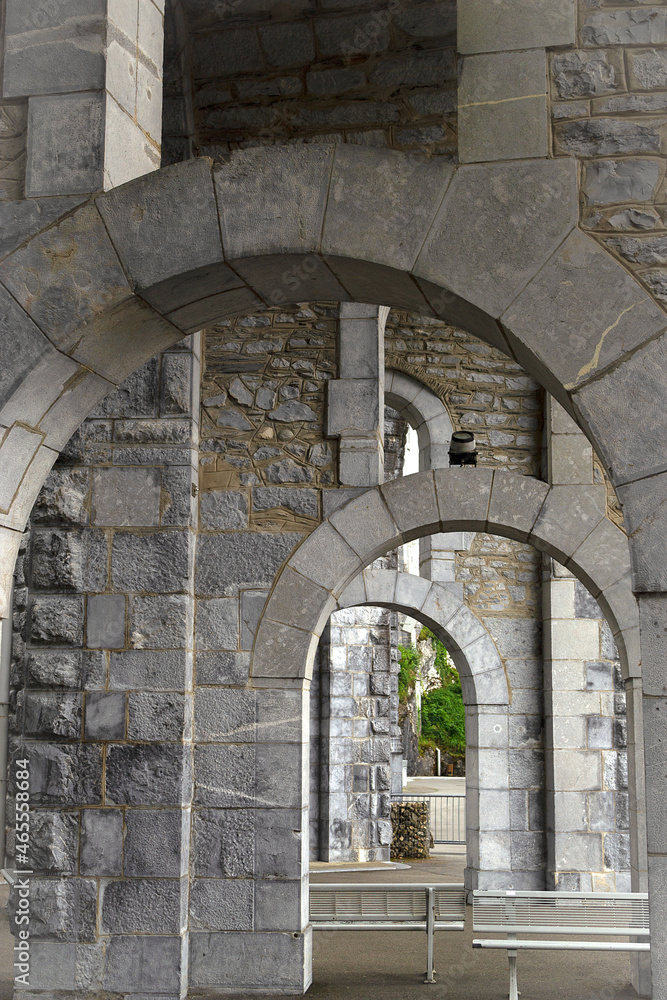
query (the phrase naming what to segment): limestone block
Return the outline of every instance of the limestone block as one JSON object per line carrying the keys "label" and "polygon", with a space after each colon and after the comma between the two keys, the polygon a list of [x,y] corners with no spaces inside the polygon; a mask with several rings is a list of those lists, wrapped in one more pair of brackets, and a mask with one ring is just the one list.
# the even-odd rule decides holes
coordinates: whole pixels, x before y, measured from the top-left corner
{"label": "limestone block", "polygon": [[255,747],[250,745],[231,745],[227,746],[197,745],[195,749],[195,781],[193,801],[196,806],[221,807],[228,808],[251,807],[254,803],[255,773]]}
{"label": "limestone block", "polygon": [[111,992],[128,993],[161,991],[166,994],[178,994],[186,974],[187,960],[183,939],[177,935],[112,935],[107,948],[105,958],[104,989]]}
{"label": "limestone block", "polygon": [[667,627],[665,623],[667,612],[663,596],[659,594],[642,594],[639,598],[642,644],[642,671],[643,691],[646,696],[667,697]]}
{"label": "limestone block", "polygon": [[252,678],[311,678],[314,658],[317,647],[318,637],[312,633],[283,624],[267,621],[262,622],[259,627],[252,660],[251,673]]}
{"label": "limestone block", "polygon": [[488,871],[511,870],[511,842],[512,836],[508,832],[494,831],[486,831],[484,836],[480,838],[479,851],[479,869]]}
{"label": "limestone block", "polygon": [[[76,813],[45,810],[34,810],[31,815],[30,834],[31,856],[31,866],[37,874],[52,874],[73,875],[77,874],[78,852],[78,819]],[[81,874],[88,874],[84,870]]]}
{"label": "limestone block", "polygon": [[[108,192],[96,200],[125,269],[139,288],[145,288],[188,270],[192,270],[223,260],[210,165],[208,161],[200,159],[165,168],[156,174],[136,180],[132,185]],[[194,225],[198,235],[196,248],[191,247],[186,235]]]}
{"label": "limestone block", "polygon": [[78,991],[98,987],[101,983],[101,975],[104,956],[103,946],[96,944],[36,940],[31,946],[30,951],[31,956],[30,985],[33,989]]}
{"label": "limestone block", "polygon": [[5,473],[0,491],[0,507],[5,511],[9,510],[18,491],[25,471],[37,452],[40,442],[40,438],[38,434],[20,426],[14,425],[5,435],[0,445],[0,455]]}
{"label": "limestone block", "polygon": [[195,809],[193,817],[193,855],[192,866],[194,875],[236,879],[252,876],[254,868],[256,811],[248,809],[238,809],[233,811],[222,809]]}
{"label": "limestone block", "polygon": [[[366,572],[354,578],[350,584],[344,589],[339,598],[337,604],[338,608],[345,608],[354,606],[365,603],[367,594],[367,587]],[[393,592],[395,588],[395,578],[394,576],[392,591],[390,596],[393,598]],[[388,589],[383,586],[383,593]]]}
{"label": "limestone block", "polygon": [[20,692],[17,710],[20,718],[22,708],[23,721],[22,730],[25,736],[42,736],[68,738],[79,738],[81,734],[81,695],[46,692]]}
{"label": "limestone block", "polygon": [[10,312],[4,314],[10,326],[8,332],[24,329],[26,347],[25,360],[30,367],[29,371],[24,370],[22,356],[17,351],[14,359],[16,337],[7,337],[7,343],[3,347],[9,365],[6,377],[14,380],[5,397],[7,401],[0,411],[0,421],[4,427],[10,426],[16,421],[36,427],[40,421],[64,392],[66,384],[77,374],[83,374],[77,364],[65,356],[60,354],[44,341],[45,349],[40,360],[31,347],[30,321],[17,309],[16,316],[10,307]]}
{"label": "limestone block", "polygon": [[128,738],[134,740],[145,740],[158,741],[187,739],[191,737],[192,720],[192,710],[191,697],[175,693],[131,692],[128,697]]}
{"label": "limestone block", "polygon": [[663,584],[667,586],[662,555],[665,542],[665,536],[662,524],[662,507],[667,478],[664,473],[621,486],[618,492],[619,498],[622,502],[628,530],[631,536],[630,547],[633,577],[633,589],[638,592],[663,591]]}
{"label": "limestone block", "polygon": [[[386,150],[361,150],[349,145],[337,145],[335,152],[331,189],[325,219],[322,248],[324,253],[374,261],[401,270],[409,269],[415,261],[435,214],[454,172],[452,166],[417,156]],[[380,301],[369,297],[361,301]]]}
{"label": "limestone block", "polygon": [[202,742],[216,742],[220,743],[239,742],[253,742],[255,738],[255,692],[247,690],[226,690],[210,688],[199,688],[195,694],[195,740]]}
{"label": "limestone block", "polygon": [[86,638],[86,645],[90,648],[117,648],[125,646],[125,597],[121,595],[99,595],[87,597]]}
{"label": "limestone block", "polygon": [[654,697],[649,698],[644,697],[643,704],[644,738],[646,779],[646,809],[647,815],[648,849],[650,854],[665,853],[665,844],[667,840],[667,805],[664,793],[664,784],[665,762],[667,758],[667,743],[664,730],[664,719],[667,708],[667,699]]}
{"label": "limestone block", "polygon": [[566,562],[600,521],[604,518],[606,511],[606,493],[603,487],[597,486],[552,486],[538,517],[530,539],[531,543],[552,555],[562,563]]}
{"label": "limestone block", "polygon": [[248,501],[246,493],[242,491],[226,490],[206,492],[202,494],[199,507],[201,524],[204,529],[222,529],[226,530],[243,529],[248,528]]}
{"label": "limestone block", "polygon": [[292,926],[304,929],[309,922],[308,909],[308,880],[280,881],[270,880],[255,882],[254,927],[259,931],[279,931]]}
{"label": "limestone block", "polygon": [[257,746],[256,751],[255,801],[257,806],[263,808],[283,807],[299,809],[308,803],[309,789],[309,758],[303,744],[295,744],[266,743]]}
{"label": "limestone block", "polygon": [[551,483],[560,485],[573,484],[589,484],[593,481],[592,462],[592,449],[588,441],[582,434],[572,435],[560,434],[553,437],[550,448]]}
{"label": "limestone block", "polygon": [[395,593],[395,601],[397,605],[417,611],[421,609],[428,597],[431,590],[431,583],[423,578],[407,573],[399,573],[396,578]]}
{"label": "limestone block", "polygon": [[169,651],[162,649],[158,651],[139,649],[134,649],[122,652],[112,652],[110,656],[109,679],[109,689],[114,690],[138,689],[143,690],[183,690],[190,687],[189,679],[192,674],[192,654],[182,650]]}
{"label": "limestone block", "polygon": [[[4,288],[0,286],[0,347],[3,358],[3,368],[0,374],[0,408],[9,401],[25,377],[29,377],[31,370],[43,358],[42,366],[58,367],[62,364],[69,369],[68,376],[75,367],[72,362],[61,360],[51,351],[48,341],[26,314]],[[20,415],[14,416],[11,405],[0,411],[5,427],[18,418],[29,423],[29,417],[33,416],[32,423],[36,424],[44,411],[45,386],[30,386],[31,394],[35,397],[34,412],[27,399],[22,402]]]}
{"label": "limestone block", "polygon": [[54,94],[31,97],[29,101],[28,134],[28,151],[26,171],[26,194],[30,197],[84,194],[101,189],[103,176],[104,134],[104,92]]}
{"label": "limestone block", "polygon": [[306,146],[249,149],[235,153],[229,162],[216,170],[214,176],[221,216],[220,220],[225,257],[230,260],[260,253],[310,252],[319,248],[334,147],[312,145]]}
{"label": "limestone block", "polygon": [[296,932],[282,933],[273,932],[255,933],[254,938],[258,948],[256,960],[249,964],[247,956],[247,935],[234,932],[206,933],[191,933],[190,958],[190,984],[194,987],[214,987],[218,989],[242,989],[252,991],[271,989],[280,989],[285,992],[301,993],[307,990],[311,980],[311,968],[312,930],[301,933]]}
{"label": "limestone block", "polygon": [[256,820],[258,828],[262,830],[262,836],[257,838],[255,850],[255,872],[259,877],[285,879],[301,879],[308,869],[308,826],[306,810],[278,808],[279,809],[256,809]]}
{"label": "limestone block", "polygon": [[122,811],[115,809],[85,809],[81,815],[80,873],[84,875],[109,876],[122,875],[123,817]]}
{"label": "limestone block", "polygon": [[460,159],[463,163],[496,160],[546,157],[547,149],[546,56],[540,48],[519,52],[500,52],[469,56],[462,61],[458,93]]}
{"label": "limestone block", "polygon": [[117,531],[113,537],[111,561],[112,580],[114,588],[124,591],[162,592],[188,590],[193,558],[191,537],[188,532],[166,531],[145,535]]}
{"label": "limestone block", "polygon": [[77,531],[65,531],[54,528],[48,529],[36,529],[33,535],[32,546],[34,564],[32,570],[32,586],[34,590],[79,591],[83,589],[85,557],[81,533]]}
{"label": "limestone block", "polygon": [[597,660],[600,654],[598,622],[593,620],[572,620],[559,619],[551,621],[549,628],[550,648],[545,654],[560,660]]}
{"label": "limestone block", "polygon": [[[500,316],[521,290],[555,251],[577,221],[576,180],[573,161],[563,158],[558,160],[504,164],[472,165],[460,167],[450,185],[431,231],[414,268],[416,276],[445,287],[494,317]],[[508,228],[506,223],[509,212],[514,225]]]}
{"label": "limestone block", "polygon": [[351,379],[329,380],[327,391],[327,436],[353,435],[366,437],[378,434],[380,421],[379,392],[377,381],[369,379]]}
{"label": "limestone block", "polygon": [[135,745],[111,745],[107,751],[106,778],[106,800],[109,804],[158,805],[179,804],[189,796],[191,776],[190,748],[183,745],[157,744]]}
{"label": "limestone block", "polygon": [[103,884],[101,894],[101,917],[100,928],[102,933],[116,934],[161,933],[178,933],[183,930],[184,916],[181,912],[181,886],[178,880],[161,879],[133,879],[111,880]]}
{"label": "limestone block", "polygon": [[364,566],[401,543],[402,535],[390,514],[379,490],[369,490],[331,515],[330,523],[359,557]]}
{"label": "limestone block", "polygon": [[553,766],[553,772],[554,790],[559,791],[581,791],[588,790],[597,791],[601,786],[601,777],[600,754],[594,751],[576,750],[563,750],[554,755]]}
{"label": "limestone block", "polygon": [[237,879],[210,879],[198,878],[191,881],[190,889],[189,914],[189,925],[191,929],[216,931],[227,930],[245,930],[249,931],[253,929],[253,912],[254,884],[251,880]]}
{"label": "limestone block", "polygon": [[203,535],[198,538],[195,584],[198,595],[235,596],[241,587],[271,586],[278,570],[291,551],[303,539],[299,533],[240,532],[227,535]]}
{"label": "limestone block", "polygon": [[110,391],[112,387],[107,380],[96,375],[89,373],[73,384],[67,386],[60,396],[40,421],[41,430],[45,433],[44,443],[56,450],[62,450],[67,444],[72,434]]}
{"label": "limestone block", "polygon": [[[350,579],[363,569],[363,563],[361,559],[340,534],[329,523],[325,522],[307,538],[290,559],[289,564],[292,568],[325,589],[335,592],[340,592]],[[395,537],[393,532],[389,538]]]}
{"label": "limestone block", "polygon": [[[31,937],[56,939],[62,941],[94,941],[96,937],[96,915],[97,889],[95,881],[79,878],[57,879],[39,879],[31,878],[30,883],[31,904],[30,911]],[[14,911],[14,900],[10,894],[10,912]]]}
{"label": "limestone block", "polygon": [[557,870],[590,872],[601,871],[603,867],[602,850],[602,838],[597,834],[580,831],[563,832],[557,831],[554,836],[556,864]]}
{"label": "limestone block", "polygon": [[576,550],[572,557],[572,565],[578,567],[578,574],[594,596],[598,596],[599,592],[624,579],[629,583],[631,566],[627,535],[610,520],[606,519],[597,525],[591,533]]}
{"label": "limestone block", "polygon": [[519,750],[514,749],[509,756],[509,784],[511,788],[530,788],[539,789],[543,787],[544,779],[544,753],[536,749]]}
{"label": "limestone block", "polygon": [[86,738],[102,740],[125,739],[125,721],[126,711],[124,694],[100,691],[87,694],[86,702],[85,731]]}
{"label": "limestone block", "polygon": [[[566,715],[556,714],[554,709],[554,716],[548,717],[545,721],[545,748],[556,750],[581,749],[586,747],[586,722],[584,718],[573,715]],[[568,711],[574,711],[573,705]],[[566,705],[564,710],[568,710]]]}
{"label": "limestone block", "polygon": [[[56,346],[65,350],[74,346],[78,339],[75,333],[78,326],[125,300],[130,295],[130,289],[103,223],[93,206],[88,205],[32,240],[5,260],[0,267],[0,279],[23,306],[36,323],[46,330]],[[54,277],[48,262],[55,254],[68,262]],[[90,280],[93,270],[97,280]]]}
{"label": "limestone block", "polygon": [[123,871],[126,876],[144,876],[179,877],[187,874],[187,864],[190,818],[187,810],[158,810],[130,809],[125,811],[125,827]]}
{"label": "limestone block", "polygon": [[432,587],[426,599],[422,605],[420,619],[429,620],[438,628],[445,628],[462,607],[462,601],[449,588],[441,587]]}
{"label": "limestone block", "polygon": [[30,608],[31,622],[30,637],[32,642],[65,645],[81,646],[83,641],[83,600],[80,596],[64,597],[43,596],[33,600]]}
{"label": "limestone block", "polygon": [[196,650],[210,650],[215,649],[236,650],[239,642],[239,605],[238,600],[231,598],[217,598],[197,601],[196,618],[195,646]]}
{"label": "limestone block", "polygon": [[545,597],[548,602],[548,617],[556,619],[573,619],[575,616],[575,581],[563,580],[552,580],[549,584]]}
{"label": "limestone block", "polygon": [[574,44],[576,27],[574,0],[519,0],[501,0],[492,3],[488,0],[467,0],[458,10],[457,48],[463,54],[522,49],[557,47]]}
{"label": "limestone block", "polygon": [[490,469],[459,468],[434,470],[434,478],[442,527],[442,531],[471,530],[486,530],[489,504],[493,475]]}
{"label": "limestone block", "polygon": [[549,485],[527,476],[519,476],[502,473],[494,474],[488,511],[488,525],[491,532],[496,524],[504,529],[502,534],[522,541],[527,541],[544,502],[549,492]]}
{"label": "limestone block", "polygon": [[664,43],[667,39],[667,19],[664,11],[648,8],[643,10],[633,11],[609,11],[588,15],[582,25],[581,32],[584,45],[591,46],[616,44],[642,44],[647,45]]}
{"label": "limestone block", "polygon": [[309,703],[309,692],[301,689],[283,689],[279,688],[267,688],[256,692],[256,734],[257,742],[304,743],[308,741],[308,732],[303,720],[307,717],[307,707]]}
{"label": "limestone block", "polygon": [[45,742],[33,743],[30,748],[31,768],[31,800],[36,804],[55,804],[70,807],[77,805],[93,805],[101,802],[101,787],[102,769],[101,748],[88,745],[49,744]]}
{"label": "limestone block", "polygon": [[424,472],[416,475],[401,477],[381,487],[381,493],[394,521],[401,533],[404,542],[421,536],[426,532],[440,530],[440,514],[438,508],[432,473]]}
{"label": "limestone block", "polygon": [[287,565],[280,577],[280,582],[274,591],[265,611],[267,619],[320,633],[329,617],[334,606],[334,599],[329,593]]}

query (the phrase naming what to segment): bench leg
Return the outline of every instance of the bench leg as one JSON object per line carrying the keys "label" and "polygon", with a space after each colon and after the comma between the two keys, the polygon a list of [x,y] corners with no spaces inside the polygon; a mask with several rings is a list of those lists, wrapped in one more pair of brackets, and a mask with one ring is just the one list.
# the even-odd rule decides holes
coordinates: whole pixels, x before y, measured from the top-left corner
{"label": "bench leg", "polygon": [[425,983],[431,984],[435,984],[434,971],[434,937],[435,913],[434,915],[435,904],[434,889],[430,887],[426,890],[427,898],[427,969]]}
{"label": "bench leg", "polygon": [[517,951],[508,950],[509,972],[509,1000],[518,1000],[519,995],[517,976]]}

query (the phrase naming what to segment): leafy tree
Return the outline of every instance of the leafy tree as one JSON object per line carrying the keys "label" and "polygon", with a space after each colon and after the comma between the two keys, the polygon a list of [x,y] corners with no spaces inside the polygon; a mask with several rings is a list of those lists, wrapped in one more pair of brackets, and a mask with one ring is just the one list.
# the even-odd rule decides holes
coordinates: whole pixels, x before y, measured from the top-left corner
{"label": "leafy tree", "polygon": [[422,739],[432,743],[453,757],[463,757],[465,753],[465,712],[461,694],[461,686],[457,683],[452,683],[444,687],[431,691],[422,701],[421,721],[422,725]]}
{"label": "leafy tree", "polygon": [[400,669],[398,681],[398,685],[399,701],[405,704],[408,700],[410,689],[414,689],[416,680],[417,673],[421,659],[421,655],[417,649],[411,644],[400,647]]}

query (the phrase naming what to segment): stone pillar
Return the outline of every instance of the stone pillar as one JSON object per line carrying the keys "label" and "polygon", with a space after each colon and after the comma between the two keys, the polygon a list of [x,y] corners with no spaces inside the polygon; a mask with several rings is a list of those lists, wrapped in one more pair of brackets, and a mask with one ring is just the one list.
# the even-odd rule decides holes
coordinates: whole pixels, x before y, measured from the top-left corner
{"label": "stone pillar", "polygon": [[[568,891],[630,891],[630,868],[625,703],[617,652],[611,633],[595,600],[568,570],[546,557],[543,587],[545,724],[546,744],[547,887]],[[594,485],[593,454],[589,442],[559,405],[549,397],[547,404],[547,454],[549,482],[571,492],[573,507],[582,491],[599,503],[601,511],[607,510],[605,485]]]}
{"label": "stone pillar", "polygon": [[29,758],[32,817],[30,857],[35,873],[31,887],[30,989],[91,995],[136,994],[180,998],[187,991],[187,912],[192,784],[192,652],[196,453],[198,434],[199,337],[150,361],[99,406],[66,446],[38,498],[32,516],[29,554],[17,577],[16,604],[17,624],[13,684],[17,705],[13,756]]}
{"label": "stone pillar", "polygon": [[329,645],[321,645],[321,718],[320,825],[319,859],[330,862],[388,860],[391,840],[390,807],[391,781],[391,613],[377,608],[357,607],[337,612],[331,617]]}
{"label": "stone pillar", "polygon": [[327,434],[331,437],[339,437],[339,473],[341,486],[370,487],[384,482],[384,328],[389,311],[388,307],[343,302],[340,307],[339,338],[339,378],[328,383],[328,407]]}
{"label": "stone pillar", "polygon": [[58,195],[78,195],[116,186],[159,167],[162,111],[162,65],[164,0],[99,0],[83,5],[73,0],[50,4],[26,4],[18,0],[6,0],[3,97],[13,99],[27,99],[27,134],[26,197],[37,198]]}
{"label": "stone pillar", "polygon": [[508,720],[507,706],[478,705],[466,707],[466,810],[467,864],[464,877],[467,889],[487,889],[500,887],[523,888],[523,885],[515,885],[512,872],[512,850],[510,828]]}

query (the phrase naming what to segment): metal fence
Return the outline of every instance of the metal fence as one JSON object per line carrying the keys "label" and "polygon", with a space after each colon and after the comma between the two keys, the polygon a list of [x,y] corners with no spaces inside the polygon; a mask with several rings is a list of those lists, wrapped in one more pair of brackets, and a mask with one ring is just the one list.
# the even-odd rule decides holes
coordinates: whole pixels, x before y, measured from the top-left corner
{"label": "metal fence", "polygon": [[430,807],[430,824],[434,842],[438,844],[466,844],[466,822],[465,795],[434,795],[402,794],[392,796],[392,802],[428,802]]}

